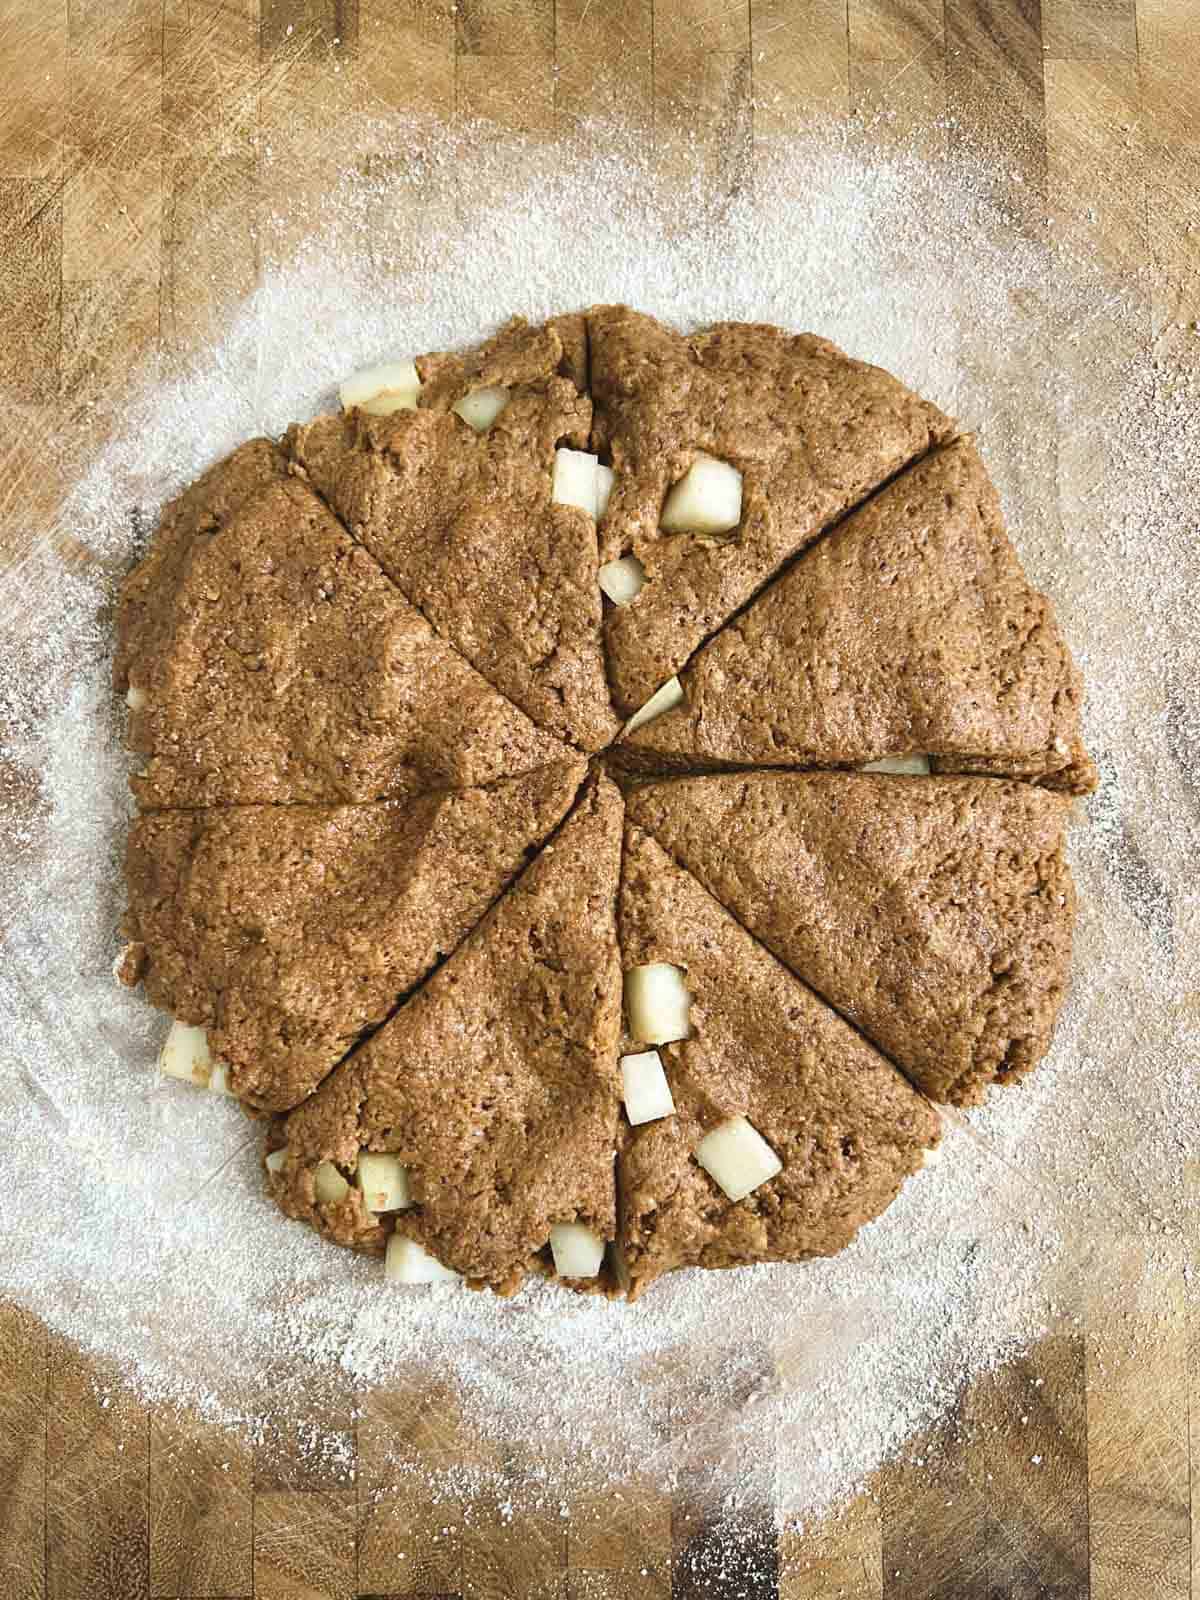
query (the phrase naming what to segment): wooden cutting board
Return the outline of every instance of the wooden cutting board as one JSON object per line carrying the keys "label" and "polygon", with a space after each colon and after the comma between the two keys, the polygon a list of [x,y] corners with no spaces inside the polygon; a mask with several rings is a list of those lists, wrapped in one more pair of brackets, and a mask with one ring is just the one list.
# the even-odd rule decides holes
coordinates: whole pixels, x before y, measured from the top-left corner
{"label": "wooden cutting board", "polygon": [[[1200,316],[1200,162],[1200,3],[1190,0],[558,0],[0,0],[0,549],[15,562],[33,510],[52,510],[65,471],[57,446],[67,423],[83,439],[100,439],[114,417],[119,380],[133,365],[194,347],[261,270],[257,141],[300,121],[417,109],[449,120],[480,116],[552,141],[581,117],[613,116],[646,136],[661,162],[697,161],[718,194],[753,174],[756,137],[794,130],[816,115],[862,118],[869,140],[971,141],[994,152],[996,187],[1032,185],[1049,208],[1086,214],[1091,245],[1124,271],[1145,271],[1147,342]],[[555,1596],[557,1600],[648,1600],[673,1593],[814,1600],[1033,1600],[1034,1596],[1135,1600],[1189,1596],[1200,1572],[1191,1537],[1191,1404],[1197,1368],[1181,1291],[1186,1250],[1166,1266],[1126,1239],[1109,1241],[1116,1292],[1066,1308],[1061,1331],[969,1392],[936,1440],[917,1442],[926,1464],[885,1469],[837,1524],[779,1536],[766,1525],[724,1553],[706,1544],[703,1492],[668,1501],[637,1494],[572,1505],[568,1521],[475,1505],[469,1520],[399,1493],[382,1466],[381,1441],[403,1439],[417,1460],[465,1446],[444,1394],[379,1394],[346,1439],[357,1468],[353,1487],[293,1452],[258,1448],[148,1409],[116,1383],[98,1399],[97,1368],[23,1312],[0,1308],[0,1594],[4,1600],[133,1600],[137,1597]],[[204,219],[233,205],[245,223],[215,236]]]}

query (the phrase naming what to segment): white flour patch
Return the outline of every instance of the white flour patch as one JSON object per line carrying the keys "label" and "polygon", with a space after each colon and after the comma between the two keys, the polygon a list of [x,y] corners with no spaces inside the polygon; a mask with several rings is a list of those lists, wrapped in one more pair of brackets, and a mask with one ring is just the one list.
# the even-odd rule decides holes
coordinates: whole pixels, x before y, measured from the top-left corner
{"label": "white flour patch", "polygon": [[[1120,292],[1037,221],[996,212],[979,172],[817,139],[764,153],[750,192],[719,205],[661,192],[632,158],[581,149],[545,175],[546,152],[491,137],[464,153],[447,135],[355,126],[355,161],[326,145],[328,176],[314,175],[306,242],[277,266],[190,368],[131,396],[124,433],[85,471],[61,521],[96,562],[70,573],[42,546],[5,593],[0,672],[6,848],[0,878],[6,945],[0,972],[0,1118],[7,1161],[1,1289],[90,1350],[114,1359],[141,1393],[261,1432],[396,1379],[446,1388],[472,1436],[504,1442],[514,1489],[546,1498],[620,1481],[632,1466],[666,1483],[703,1468],[731,1507],[762,1498],[796,1515],[832,1504],[916,1430],[943,1415],[964,1382],[1055,1325],[1087,1272],[1097,1230],[1135,1233],[1168,1251],[1195,1219],[1184,1159],[1200,1135],[1196,1089],[1200,756],[1193,626],[1200,540],[1189,501],[1200,467],[1195,387],[1139,356],[1139,286]],[[234,1107],[157,1079],[152,1064],[166,1022],[112,982],[127,801],[121,713],[109,694],[107,602],[165,497],[240,440],[319,410],[346,371],[380,358],[472,340],[516,310],[532,317],[615,298],[684,324],[738,317],[812,329],[889,368],[978,430],[1032,576],[1053,594],[1089,680],[1088,739],[1103,761],[1104,785],[1073,837],[1081,906],[1075,986],[1046,1066],[952,1131],[946,1152],[852,1248],[830,1263],[668,1279],[631,1310],[532,1286],[510,1303],[464,1292],[396,1292],[373,1262],[350,1259],[279,1216],[261,1194],[256,1127]],[[349,1460],[348,1435],[313,1426],[307,1447]]]}

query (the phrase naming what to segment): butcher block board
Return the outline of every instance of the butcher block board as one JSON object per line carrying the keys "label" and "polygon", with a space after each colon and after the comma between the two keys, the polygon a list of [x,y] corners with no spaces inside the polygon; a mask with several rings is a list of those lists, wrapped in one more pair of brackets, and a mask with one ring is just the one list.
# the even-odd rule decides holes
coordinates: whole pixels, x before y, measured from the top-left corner
{"label": "butcher block board", "polygon": [[[354,110],[489,119],[552,144],[585,118],[612,118],[644,137],[662,162],[700,162],[712,186],[733,188],[754,170],[756,139],[801,129],[814,117],[857,118],[878,140],[971,138],[997,153],[996,179],[1088,214],[1097,252],[1148,277],[1147,336],[1200,315],[1200,261],[1186,219],[1200,215],[1200,13],[1192,0],[495,0],[0,0],[0,528],[33,528],[61,491],[52,440],[64,417],[104,437],[119,376],[137,364],[194,349],[261,269],[252,227],[193,249],[202,217],[215,205],[255,212],[259,133]],[[185,1597],[548,1596],[569,1600],[685,1594],[859,1600],[1183,1599],[1200,1579],[1200,1541],[1192,1541],[1191,1416],[1200,1416],[1196,1353],[1182,1293],[1187,1263],[1114,1238],[1117,1294],[1079,1303],[1054,1336],[968,1390],[935,1438],[917,1441],[910,1460],[884,1468],[841,1517],[801,1533],[763,1524],[724,1551],[707,1549],[705,1496],[612,1500],[563,1519],[477,1506],[468,1523],[392,1491],[373,1458],[380,1430],[432,1461],[462,1442],[435,1395],[377,1394],[352,1439],[354,1478],[232,1439],[212,1425],[157,1413],[24,1311],[0,1308],[0,1585],[5,1600],[181,1600]],[[20,535],[10,533],[4,559],[20,563]]]}

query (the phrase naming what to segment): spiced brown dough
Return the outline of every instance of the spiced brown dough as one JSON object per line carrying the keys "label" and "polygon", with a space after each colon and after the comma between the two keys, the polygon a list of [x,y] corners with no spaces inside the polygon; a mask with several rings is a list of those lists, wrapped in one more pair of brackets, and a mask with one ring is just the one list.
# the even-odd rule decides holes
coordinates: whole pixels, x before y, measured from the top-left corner
{"label": "spiced brown dough", "polygon": [[629,797],[629,815],[695,876],[750,932],[864,1034],[932,1098],[960,1104],[977,1103],[990,1083],[1021,1077],[1045,1054],[1067,983],[1076,897],[1062,847],[1070,802],[1058,795],[1025,783],[962,777],[913,778],[841,773],[798,775],[759,773],[676,780],[639,787]]}
{"label": "spiced brown dough", "polygon": [[[510,328],[475,358],[422,357],[421,409],[379,418],[357,412],[320,418],[290,431],[288,445],[296,465],[411,600],[484,677],[543,727],[588,752],[608,745],[618,730],[604,671],[596,527],[586,512],[551,500],[556,445],[587,444],[591,403],[557,367],[581,359],[564,355],[561,334],[549,325],[543,329]],[[486,432],[479,434],[447,408],[472,389],[500,384],[511,389],[510,400]]]}
{"label": "spiced brown dough", "polygon": [[145,814],[131,828],[126,859],[130,901],[124,931],[135,947],[129,978],[142,980],[149,1000],[183,1022],[206,1027],[212,1053],[230,1064],[232,1091],[253,1106],[277,1111],[295,1105],[318,1085],[364,1031],[381,1023],[400,998],[458,945],[566,813],[586,772],[579,758],[482,789],[427,794],[412,802],[332,807],[251,807]]}
{"label": "spiced brown dough", "polygon": [[[615,1232],[613,1172],[620,1096],[617,1062],[622,984],[615,925],[623,808],[616,786],[601,775],[588,786],[573,815],[456,953],[381,1031],[336,1071],[312,1099],[291,1113],[271,1143],[288,1147],[286,1164],[268,1180],[281,1207],[342,1244],[379,1251],[393,1225],[474,1282],[511,1293],[544,1253],[553,1223],[579,1221],[608,1240]],[[365,1210],[357,1188],[333,1206],[316,1199],[315,1171],[326,1160],[352,1175],[361,1149],[394,1152],[409,1170],[414,1207],[380,1221]]]}
{"label": "spiced brown dough", "polygon": [[[849,1243],[860,1226],[881,1213],[941,1136],[936,1112],[888,1063],[723,910],[705,889],[635,825],[626,834],[619,908],[619,934],[623,968],[663,961],[682,968],[690,996],[690,1038],[657,1047],[676,1106],[675,1115],[626,1130],[618,1181],[619,1242],[631,1300],[662,1273],[684,1266],[722,1267],[832,1255]],[[713,1127],[743,1115],[781,1158],[782,1172],[734,1204],[695,1160],[695,1148]],[[648,1046],[626,1037],[627,1049]]]}
{"label": "spiced brown dough", "polygon": [[[632,603],[612,610],[606,620],[606,644],[614,697],[622,714],[630,715],[791,558],[831,523],[929,448],[954,436],[954,423],[881,369],[851,359],[826,340],[759,324],[720,324],[686,336],[624,306],[606,306],[588,312],[594,447],[616,470],[612,496],[601,530],[604,560],[635,553],[645,567],[646,584]],[[668,491],[701,451],[731,463],[743,474],[741,523],[732,535],[704,540],[690,534],[663,534],[658,521]]]}
{"label": "spiced brown dough", "polygon": [[356,801],[416,794],[438,786],[479,784],[567,757],[568,749],[494,690],[414,609],[366,551],[345,533],[306,484],[282,473],[281,456],[266,440],[244,446],[169,507],[151,553],[124,586],[118,623],[117,687],[142,690],[146,703],[130,714],[128,743],[150,761],[131,781],[139,802],[148,807],[255,803]]}
{"label": "spiced brown dough", "polygon": [[940,769],[1022,775],[1074,793],[1090,792],[1097,778],[1078,731],[1083,687],[1048,600],[1029,585],[1003,527],[997,494],[972,443],[961,438],[913,466],[826,537],[693,658],[681,675],[685,703],[634,732],[627,743],[631,757],[657,765],[850,766],[913,752],[932,755]]}

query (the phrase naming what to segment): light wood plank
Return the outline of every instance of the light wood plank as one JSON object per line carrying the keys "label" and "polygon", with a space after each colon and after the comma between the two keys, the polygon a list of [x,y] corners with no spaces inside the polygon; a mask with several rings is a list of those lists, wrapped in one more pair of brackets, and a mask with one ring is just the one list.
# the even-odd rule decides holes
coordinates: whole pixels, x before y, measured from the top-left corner
{"label": "light wood plank", "polygon": [[46,1600],[147,1600],[149,1568],[147,1498],[149,1417],[146,1408],[116,1382],[64,1341],[55,1338],[50,1349],[46,1447]]}
{"label": "light wood plank", "polygon": [[0,1592],[14,1600],[42,1600],[45,1590],[45,1495],[48,1338],[44,1328],[29,1314],[11,1306],[0,1306]]}
{"label": "light wood plank", "polygon": [[880,0],[848,0],[851,102],[855,113],[866,128],[868,137],[878,149],[897,142],[910,151],[921,148],[939,154],[945,142],[945,36],[942,5],[931,0],[903,0],[903,4]]}
{"label": "light wood plank", "polygon": [[524,133],[550,133],[554,127],[555,107],[553,59],[548,53],[526,56],[507,54],[461,53],[456,57],[457,107],[460,118],[486,120],[508,130]]}
{"label": "light wood plank", "polygon": [[150,1588],[153,1596],[203,1596],[240,1597],[253,1595],[252,1503],[253,1493],[253,1460],[246,1441],[213,1424],[164,1412],[151,1419],[149,1472]]}
{"label": "light wood plank", "polygon": [[56,397],[59,385],[61,296],[62,205],[59,187],[49,180],[32,178],[0,178],[0,269],[3,273],[5,293],[0,300],[0,392],[10,401],[38,404]]}
{"label": "light wood plank", "polygon": [[1045,115],[1040,0],[945,0],[947,110],[953,129],[952,146],[980,154],[991,166],[995,191],[1003,198],[1015,181],[1043,190],[1045,174]]}
{"label": "light wood plank", "polygon": [[355,1538],[356,1516],[354,1491],[301,1492],[273,1491],[256,1493],[254,1503],[254,1556],[253,1575],[255,1600],[355,1600],[357,1589]]}
{"label": "light wood plank", "polygon": [[1191,1571],[1189,1510],[1188,1339],[1181,1263],[1164,1253],[1157,1258],[1136,1243],[1114,1238],[1095,1253],[1096,1272],[1089,1286],[1087,1354],[1087,1468],[1092,1600],[1182,1600],[1189,1595]]}
{"label": "light wood plank", "polygon": [[849,60],[847,0],[751,0],[751,15],[755,133],[764,136],[787,135],[824,118],[843,118],[849,108]]}
{"label": "light wood plank", "polygon": [[4,95],[0,98],[0,177],[53,177],[59,172],[63,159],[68,88],[67,81],[68,24],[66,0],[47,0],[46,4],[30,5],[27,0],[0,0],[0,60],[5,63]]}
{"label": "light wood plank", "polygon": [[850,1600],[881,1600],[883,1589],[883,1561],[882,1528],[879,1501],[873,1496],[861,1494],[838,1512],[812,1525],[784,1530],[780,1540],[779,1600],[817,1600],[824,1595],[835,1595]]}
{"label": "light wood plank", "polygon": [[556,6],[556,117],[559,126],[570,127],[588,119],[607,119],[619,126],[624,134],[647,135],[653,121],[652,48],[654,7],[651,0],[558,0]]}
{"label": "light wood plank", "polygon": [[1046,56],[1084,60],[1135,60],[1138,52],[1135,0],[1042,0],[1042,24],[1043,46]]}

